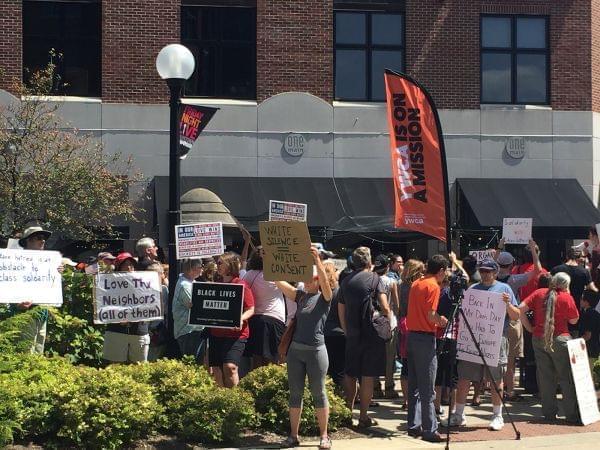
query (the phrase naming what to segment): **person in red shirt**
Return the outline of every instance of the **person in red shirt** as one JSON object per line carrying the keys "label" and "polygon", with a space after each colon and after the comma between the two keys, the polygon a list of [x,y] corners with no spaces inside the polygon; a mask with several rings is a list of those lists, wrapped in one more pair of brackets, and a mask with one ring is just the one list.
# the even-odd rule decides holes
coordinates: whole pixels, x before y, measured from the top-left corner
{"label": "person in red shirt", "polygon": [[441,255],[435,255],[428,260],[425,276],[412,284],[409,295],[407,319],[408,337],[407,345],[408,367],[408,435],[415,437],[422,435],[423,440],[442,443],[443,439],[437,431],[438,427],[434,406],[435,392],[434,383],[437,370],[436,341],[436,327],[444,328],[447,323],[447,319],[437,313],[440,291],[440,283],[444,280],[449,263],[447,259]]}
{"label": "person in red shirt", "polygon": [[[556,396],[556,381],[560,383],[563,399],[563,410],[568,422],[579,423],[579,415],[575,387],[570,366],[567,342],[571,339],[568,325],[577,323],[579,315],[575,302],[569,292],[570,276],[563,272],[559,272],[552,277],[549,288],[544,288],[536,290],[522,302],[519,308],[521,320],[525,328],[533,334],[533,341],[537,370],[537,376],[541,397],[543,414],[547,420],[555,420],[558,410]],[[529,310],[533,311],[535,325],[533,327],[526,315]]]}
{"label": "person in red shirt", "polygon": [[246,343],[250,335],[248,320],[254,315],[254,297],[247,283],[239,277],[241,265],[240,257],[231,251],[219,257],[217,264],[217,271],[220,281],[227,283],[243,284],[244,288],[243,312],[241,318],[242,326],[230,329],[210,328],[209,347],[209,364],[213,369],[213,374],[218,385],[222,387],[235,387],[239,382],[238,366],[245,349]]}

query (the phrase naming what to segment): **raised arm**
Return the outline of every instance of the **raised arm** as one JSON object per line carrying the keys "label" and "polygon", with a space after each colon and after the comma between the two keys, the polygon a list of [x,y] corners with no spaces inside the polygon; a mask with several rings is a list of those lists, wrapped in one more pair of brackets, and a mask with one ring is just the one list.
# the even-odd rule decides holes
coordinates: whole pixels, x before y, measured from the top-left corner
{"label": "raised arm", "polygon": [[275,283],[280,290],[282,291],[286,298],[291,299],[289,300],[295,301],[296,297],[297,289],[292,286],[292,285],[285,281],[275,281]]}
{"label": "raised arm", "polygon": [[312,257],[317,269],[318,278],[319,284],[323,297],[327,302],[331,301],[333,294],[332,290],[327,277],[323,263],[320,259],[318,251],[315,247],[311,247],[311,253]]}
{"label": "raised arm", "polygon": [[248,256],[249,252],[249,248],[251,243],[252,237],[250,233],[244,228],[241,228],[241,231],[244,238],[244,244],[242,252],[240,256],[241,262],[241,268],[245,270],[246,270]]}
{"label": "raised arm", "polygon": [[467,284],[470,280],[470,279],[468,274],[464,268],[461,261],[457,259],[456,255],[452,250],[449,254],[449,261],[451,262],[452,266],[459,270],[461,272],[462,276],[466,278],[467,282]]}

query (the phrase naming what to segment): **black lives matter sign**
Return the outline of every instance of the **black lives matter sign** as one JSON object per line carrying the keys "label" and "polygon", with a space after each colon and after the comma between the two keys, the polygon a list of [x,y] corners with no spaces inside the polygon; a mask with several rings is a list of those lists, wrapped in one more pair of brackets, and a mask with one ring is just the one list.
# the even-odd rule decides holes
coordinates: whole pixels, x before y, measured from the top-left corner
{"label": "black lives matter sign", "polygon": [[192,306],[190,311],[189,320],[189,325],[199,325],[218,328],[233,328],[241,326],[241,320],[243,305],[243,284],[218,283],[194,282],[192,290]]}

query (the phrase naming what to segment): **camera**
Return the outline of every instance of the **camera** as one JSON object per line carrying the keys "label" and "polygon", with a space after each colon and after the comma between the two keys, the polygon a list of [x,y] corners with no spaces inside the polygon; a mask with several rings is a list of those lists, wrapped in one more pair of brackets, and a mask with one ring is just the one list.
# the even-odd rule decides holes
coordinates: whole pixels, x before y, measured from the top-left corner
{"label": "camera", "polygon": [[462,272],[457,270],[458,271],[453,272],[449,279],[449,286],[450,294],[453,300],[457,300],[462,299],[464,292],[468,287],[468,283],[467,279]]}

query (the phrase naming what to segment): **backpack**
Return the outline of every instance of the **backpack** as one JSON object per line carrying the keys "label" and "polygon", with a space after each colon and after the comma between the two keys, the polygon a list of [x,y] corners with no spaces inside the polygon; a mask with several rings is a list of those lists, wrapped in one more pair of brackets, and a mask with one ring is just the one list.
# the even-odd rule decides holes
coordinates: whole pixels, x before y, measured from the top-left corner
{"label": "backpack", "polygon": [[378,302],[375,295],[377,291],[376,288],[379,282],[379,276],[373,273],[373,282],[363,303],[363,324],[362,329],[365,335],[374,338],[378,338],[385,342],[389,342],[392,338],[392,331],[389,319],[385,316],[380,314]]}

